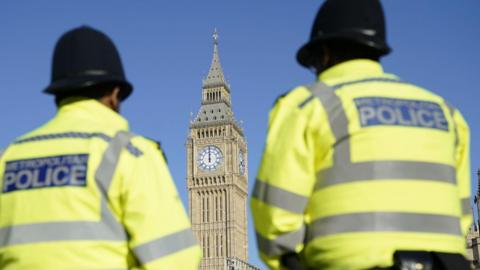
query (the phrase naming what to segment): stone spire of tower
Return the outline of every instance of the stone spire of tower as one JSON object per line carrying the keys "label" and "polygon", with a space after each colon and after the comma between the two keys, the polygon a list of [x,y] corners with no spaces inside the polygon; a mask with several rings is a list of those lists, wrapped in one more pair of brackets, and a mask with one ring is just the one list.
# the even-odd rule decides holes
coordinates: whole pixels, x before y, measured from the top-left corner
{"label": "stone spire of tower", "polygon": [[203,81],[203,87],[206,88],[214,87],[219,86],[225,86],[228,90],[229,86],[224,76],[222,68],[220,62],[218,50],[218,40],[219,36],[216,27],[213,34],[214,50],[211,65],[207,76]]}

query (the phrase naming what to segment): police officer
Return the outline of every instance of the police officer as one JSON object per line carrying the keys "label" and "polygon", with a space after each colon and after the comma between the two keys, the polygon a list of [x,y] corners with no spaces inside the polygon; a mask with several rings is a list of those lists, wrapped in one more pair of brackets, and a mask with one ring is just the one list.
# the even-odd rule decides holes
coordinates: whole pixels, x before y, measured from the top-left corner
{"label": "police officer", "polygon": [[138,269],[197,269],[202,254],[193,236],[188,218],[182,205],[160,149],[156,143],[128,131],[128,122],[119,114],[120,104],[132,93],[132,86],[126,79],[118,52],[111,39],[101,32],[89,27],[80,27],[65,33],[58,41],[54,52],[51,84],[45,89],[45,93],[54,95],[58,108],[56,116],[47,123],[13,142],[5,151],[0,162],[1,182],[0,205],[0,269]]}
{"label": "police officer", "polygon": [[251,201],[258,245],[263,260],[272,269],[416,269],[468,269],[465,258],[465,234],[470,223],[469,132],[467,124],[458,110],[448,104],[442,97],[383,71],[378,59],[391,51],[386,41],[383,11],[379,0],[326,0],[321,7],[314,22],[309,42],[298,51],[297,60],[302,66],[315,70],[319,80],[311,85],[297,87],[278,100],[270,114],[266,145]]}

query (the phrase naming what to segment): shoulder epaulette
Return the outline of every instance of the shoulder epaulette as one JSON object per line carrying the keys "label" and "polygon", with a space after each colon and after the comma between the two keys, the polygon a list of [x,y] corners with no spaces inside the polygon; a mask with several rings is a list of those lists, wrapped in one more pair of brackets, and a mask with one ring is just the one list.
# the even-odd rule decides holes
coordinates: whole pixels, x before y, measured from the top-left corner
{"label": "shoulder epaulette", "polygon": [[161,142],[147,137],[144,137],[147,139],[153,142],[157,147],[157,148],[162,155],[166,163],[168,163],[167,157],[162,147],[161,146]]}
{"label": "shoulder epaulette", "polygon": [[293,88],[291,89],[290,89],[277,97],[274,102],[273,105],[273,107],[283,98],[289,94],[294,88]]}

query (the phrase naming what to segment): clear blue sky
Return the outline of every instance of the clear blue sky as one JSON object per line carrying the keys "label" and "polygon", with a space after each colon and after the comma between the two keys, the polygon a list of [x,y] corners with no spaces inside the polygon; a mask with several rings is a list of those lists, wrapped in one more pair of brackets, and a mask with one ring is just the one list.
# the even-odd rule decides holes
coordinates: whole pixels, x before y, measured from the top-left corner
{"label": "clear blue sky", "polygon": [[[259,162],[266,132],[268,111],[277,96],[297,85],[311,82],[315,77],[295,62],[295,51],[308,37],[312,20],[321,1],[217,1],[147,1],[94,0],[72,1],[57,0],[39,1],[3,0],[0,4],[0,111],[1,119],[0,147],[4,147],[16,137],[41,124],[55,114],[52,98],[40,92],[49,82],[52,50],[57,39],[65,30],[85,24],[98,28],[111,36],[121,52],[127,76],[135,87],[135,92],[123,107],[123,113],[130,121],[132,129],[136,132],[160,140],[169,159],[169,165],[182,198],[186,202],[185,140],[187,136],[190,112],[196,113],[200,104],[202,78],[207,74],[212,54],[212,31],[217,26],[220,36],[220,57],[226,75],[232,87],[233,105],[237,119],[243,120],[249,147],[249,177],[251,190]],[[480,162],[480,143],[475,140],[480,133],[479,112],[480,92],[478,86],[480,55],[480,2],[476,0],[449,1],[445,0],[424,0],[420,1],[384,1],[387,17],[389,42],[395,51],[383,60],[386,71],[397,74],[405,80],[427,87],[445,97],[462,111],[470,125],[472,137],[472,178]],[[250,260],[253,264],[262,266],[256,250],[253,229],[249,223]]]}

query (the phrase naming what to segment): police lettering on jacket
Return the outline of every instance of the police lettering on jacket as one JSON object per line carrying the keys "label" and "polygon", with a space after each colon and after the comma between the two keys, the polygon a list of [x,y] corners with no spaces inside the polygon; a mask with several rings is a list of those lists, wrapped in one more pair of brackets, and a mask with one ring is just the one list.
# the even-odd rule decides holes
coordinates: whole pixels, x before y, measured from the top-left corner
{"label": "police lettering on jacket", "polygon": [[7,193],[16,191],[50,187],[73,186],[86,186],[86,177],[88,162],[88,154],[75,154],[73,155],[66,155],[46,157],[30,159],[10,161],[6,162],[5,169],[3,176],[3,193]]}
{"label": "police lettering on jacket", "polygon": [[361,126],[364,127],[382,125],[390,125],[405,126],[436,129],[448,131],[448,122],[442,109],[439,104],[432,102],[416,100],[400,99],[377,97],[367,97],[363,98],[358,98],[354,99],[359,115]]}

